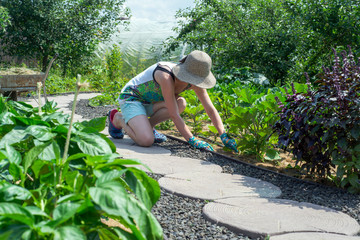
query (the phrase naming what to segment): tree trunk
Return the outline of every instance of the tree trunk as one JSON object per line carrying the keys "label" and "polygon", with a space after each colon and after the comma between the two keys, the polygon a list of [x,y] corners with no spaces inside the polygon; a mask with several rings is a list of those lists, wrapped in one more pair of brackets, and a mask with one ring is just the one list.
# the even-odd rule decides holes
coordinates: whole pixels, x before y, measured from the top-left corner
{"label": "tree trunk", "polygon": [[42,60],[42,64],[41,68],[42,70],[40,71],[45,72],[47,67],[48,61],[48,55],[44,55],[46,56],[43,56]]}

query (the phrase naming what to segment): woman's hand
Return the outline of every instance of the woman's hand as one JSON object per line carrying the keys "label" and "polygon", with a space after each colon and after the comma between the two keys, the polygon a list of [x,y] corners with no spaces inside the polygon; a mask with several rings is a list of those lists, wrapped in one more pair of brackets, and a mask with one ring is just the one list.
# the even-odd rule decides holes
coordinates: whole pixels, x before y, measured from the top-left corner
{"label": "woman's hand", "polygon": [[223,143],[226,147],[231,149],[232,150],[236,152],[238,152],[237,147],[236,141],[228,136],[227,133],[223,133],[220,137]]}
{"label": "woman's hand", "polygon": [[206,142],[199,140],[195,139],[195,138],[193,135],[188,141],[189,144],[194,147],[200,149],[204,149],[212,151],[214,151],[214,150],[211,145]]}

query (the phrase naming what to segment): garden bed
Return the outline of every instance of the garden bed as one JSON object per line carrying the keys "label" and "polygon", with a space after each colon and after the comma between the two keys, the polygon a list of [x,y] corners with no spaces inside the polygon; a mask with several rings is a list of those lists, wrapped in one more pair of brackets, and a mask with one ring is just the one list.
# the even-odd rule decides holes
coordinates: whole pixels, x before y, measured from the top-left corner
{"label": "garden bed", "polygon": [[[314,183],[297,178],[292,177],[281,174],[244,163],[233,161],[219,155],[204,151],[192,148],[184,142],[171,139],[158,145],[168,149],[176,156],[194,158],[208,161],[220,165],[224,173],[239,174],[256,178],[269,182],[279,187],[282,192],[281,198],[286,199],[303,202],[308,202],[335,209],[343,212],[354,218],[360,223],[360,195],[351,194],[341,189],[322,184]],[[173,195],[162,190],[162,196],[153,209],[153,213],[157,218],[163,228],[165,236],[170,239],[249,239],[248,237],[235,234],[226,228],[218,226],[207,221],[202,217],[201,210],[206,203],[206,201],[185,198]],[[95,117],[106,116],[107,112],[117,106],[110,106],[92,107],[88,104],[88,100],[80,100],[77,106],[76,113],[86,118],[90,119]],[[252,161],[254,160],[247,156],[238,155],[238,158],[243,161]],[[151,175],[155,180],[162,176],[153,174]]]}
{"label": "garden bed", "polygon": [[17,100],[17,92],[35,91],[37,87],[37,82],[40,82],[44,80],[44,73],[25,68],[10,68],[8,69],[4,69],[0,70],[0,91],[4,93],[4,95],[9,97],[13,100]]}

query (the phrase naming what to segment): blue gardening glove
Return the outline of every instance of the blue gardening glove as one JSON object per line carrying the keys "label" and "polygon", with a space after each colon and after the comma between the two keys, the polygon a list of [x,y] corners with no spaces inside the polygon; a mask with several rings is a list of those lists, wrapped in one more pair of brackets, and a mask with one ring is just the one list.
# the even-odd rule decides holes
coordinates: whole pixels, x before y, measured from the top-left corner
{"label": "blue gardening glove", "polygon": [[228,133],[223,133],[220,137],[224,145],[228,148],[236,152],[238,152],[237,147],[236,141],[232,138],[231,138],[226,134]]}
{"label": "blue gardening glove", "polygon": [[211,150],[209,151],[214,151],[214,150],[211,145],[203,141],[195,139],[195,137],[193,136],[189,139],[188,143],[195,148],[202,149]]}

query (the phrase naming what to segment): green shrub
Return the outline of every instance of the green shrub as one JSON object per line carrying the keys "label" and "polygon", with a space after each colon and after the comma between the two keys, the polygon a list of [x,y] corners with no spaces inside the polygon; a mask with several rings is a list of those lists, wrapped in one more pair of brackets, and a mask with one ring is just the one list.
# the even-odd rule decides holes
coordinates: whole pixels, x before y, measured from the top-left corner
{"label": "green shrub", "polygon": [[335,50],[334,65],[332,69],[324,68],[323,73],[318,75],[321,77],[315,82],[319,87],[315,90],[311,90],[309,82],[309,90],[305,93],[299,93],[294,90],[288,94],[286,104],[280,103],[282,109],[280,113],[280,120],[275,124],[274,129],[279,135],[279,146],[285,148],[291,148],[293,153],[302,166],[312,174],[316,174],[332,177],[332,170],[336,170],[335,180],[341,187],[345,187],[354,192],[360,192],[360,184],[359,180],[360,176],[360,66],[359,61],[357,64],[350,48],[349,54],[342,52],[342,63]]}
{"label": "green shrub", "polygon": [[120,47],[118,45],[114,44],[111,50],[105,55],[106,69],[108,80],[111,82],[118,80],[120,80],[122,73],[123,61],[122,56],[120,51]]}
{"label": "green shrub", "polygon": [[226,122],[230,125],[230,131],[237,136],[239,149],[242,153],[247,154],[255,155],[258,160],[280,160],[279,155],[272,145],[273,141],[271,138],[272,130],[272,126],[278,118],[274,113],[277,112],[278,108],[275,99],[275,95],[270,90],[257,93],[258,89],[254,88],[239,88],[234,89],[238,103],[231,110],[231,116]]}

